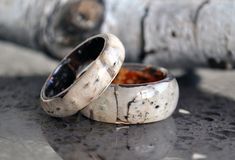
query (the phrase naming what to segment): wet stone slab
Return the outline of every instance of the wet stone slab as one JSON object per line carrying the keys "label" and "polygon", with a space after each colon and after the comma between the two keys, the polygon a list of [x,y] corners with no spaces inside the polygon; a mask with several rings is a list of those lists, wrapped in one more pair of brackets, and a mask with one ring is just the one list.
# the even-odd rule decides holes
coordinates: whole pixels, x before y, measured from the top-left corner
{"label": "wet stone slab", "polygon": [[[39,93],[48,73],[56,62],[50,60],[40,54],[36,54],[29,51],[25,55],[25,49],[20,48],[6,44],[0,46],[1,49],[11,48],[11,50],[7,49],[9,56],[5,56],[0,61],[0,152],[0,159],[3,160],[60,159],[73,160],[82,159],[114,160],[147,159],[154,160],[158,159],[169,160],[207,159],[216,160],[222,159],[225,160],[235,159],[235,80],[235,71],[223,71],[203,69],[195,71],[191,71],[186,75],[178,78],[180,89],[180,100],[174,115],[170,118],[161,122],[144,125],[137,125],[127,126],[106,124],[92,121],[78,114],[68,118],[61,119],[48,117],[40,107],[39,98]],[[12,58],[13,55],[17,61],[18,66],[10,67],[5,62]],[[26,73],[20,66],[22,65],[34,66],[37,70],[28,68]],[[29,61],[33,57],[41,59],[39,64]],[[23,59],[20,52],[24,53]],[[40,71],[40,66],[43,66]]]}

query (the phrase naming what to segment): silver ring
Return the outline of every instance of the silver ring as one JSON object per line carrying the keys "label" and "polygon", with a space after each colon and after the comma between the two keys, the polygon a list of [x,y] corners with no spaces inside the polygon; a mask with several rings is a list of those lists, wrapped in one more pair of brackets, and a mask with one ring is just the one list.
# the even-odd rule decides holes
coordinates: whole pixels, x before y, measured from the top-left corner
{"label": "silver ring", "polygon": [[119,39],[115,36],[111,34],[99,34],[88,39],[79,45],[61,61],[54,71],[50,75],[42,88],[40,96],[42,106],[46,113],[52,116],[58,117],[62,117],[69,116],[74,114],[78,111],[82,109],[101,95],[117,75],[121,67],[124,60],[125,54],[124,48],[122,44]]}
{"label": "silver ring", "polygon": [[[103,122],[121,124],[138,124],[154,122],[162,120],[168,118],[174,111],[176,107],[178,101],[179,95],[179,89],[178,84],[176,80],[171,73],[164,68],[157,68],[151,67],[151,73],[157,72],[162,73],[163,77],[162,79],[157,81],[145,83],[137,84],[111,84],[106,90],[99,98],[92,102],[80,112],[87,117],[94,120]],[[137,64],[126,64],[123,66],[131,70],[142,70],[148,66]]]}

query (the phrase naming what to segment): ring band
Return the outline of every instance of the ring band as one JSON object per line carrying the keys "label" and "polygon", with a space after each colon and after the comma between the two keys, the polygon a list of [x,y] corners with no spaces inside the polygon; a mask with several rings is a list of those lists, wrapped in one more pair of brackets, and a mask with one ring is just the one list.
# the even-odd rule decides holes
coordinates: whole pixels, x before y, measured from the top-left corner
{"label": "ring band", "polygon": [[40,94],[41,102],[42,106],[46,113],[52,116],[58,117],[62,117],[69,116],[74,114],[78,111],[85,107],[91,102],[101,95],[117,75],[121,67],[124,60],[125,55],[125,51],[123,46],[119,39],[115,36],[111,34],[99,34],[88,39],[79,45],[61,61],[54,71],[50,75],[43,86]]}
{"label": "ring band", "polygon": [[[87,117],[94,120],[103,122],[121,124],[138,124],[154,122],[162,120],[168,118],[174,111],[176,107],[178,101],[179,95],[179,89],[178,84],[176,80],[170,72],[163,68],[152,68],[153,71],[160,72],[165,75],[162,80],[148,83],[138,84],[111,84],[106,90],[99,98],[92,102],[80,112]],[[145,65],[137,64],[125,64],[124,67],[134,70],[140,70],[146,67]]]}

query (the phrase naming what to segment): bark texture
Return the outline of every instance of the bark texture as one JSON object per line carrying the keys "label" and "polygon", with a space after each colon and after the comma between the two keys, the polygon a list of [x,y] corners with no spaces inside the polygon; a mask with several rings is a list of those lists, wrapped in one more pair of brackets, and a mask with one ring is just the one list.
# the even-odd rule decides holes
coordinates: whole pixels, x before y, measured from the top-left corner
{"label": "bark texture", "polygon": [[101,0],[97,0],[39,0],[2,0],[0,3],[0,38],[12,41],[45,51],[58,58],[62,58],[67,52],[81,41],[90,36],[99,33],[99,29],[103,20],[104,6]]}
{"label": "bark texture", "polygon": [[134,0],[130,1],[124,0],[55,0],[48,1],[44,0],[39,1],[35,0],[2,0],[0,3],[0,14],[5,16],[0,16],[0,37],[46,51],[59,58],[63,57],[67,50],[71,48],[86,38],[100,32],[110,32],[118,36],[124,44],[126,49],[126,61],[140,61],[146,63],[168,67],[179,67],[190,68],[198,66],[209,66],[219,68],[233,68],[235,60],[235,48],[234,44],[235,40],[235,2],[234,0],[180,0],[176,1],[170,0]]}

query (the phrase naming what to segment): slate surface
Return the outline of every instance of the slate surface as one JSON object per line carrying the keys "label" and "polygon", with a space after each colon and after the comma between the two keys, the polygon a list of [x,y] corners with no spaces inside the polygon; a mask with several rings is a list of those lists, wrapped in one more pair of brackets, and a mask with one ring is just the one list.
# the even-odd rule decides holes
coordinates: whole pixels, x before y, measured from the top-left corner
{"label": "slate surface", "polygon": [[226,160],[235,159],[235,80],[235,71],[227,71],[203,69],[188,72],[188,74],[178,78],[180,86],[180,99],[177,109],[172,117],[164,121],[159,122],[146,125],[132,126],[119,126],[95,122],[87,119],[78,114],[68,118],[62,119],[51,118],[45,114],[40,107],[39,100],[39,94],[41,87],[50,71],[54,68],[57,62],[48,58],[41,53],[23,48],[4,42],[0,42],[0,152],[0,159],[3,160],[65,159],[71,160],[84,159],[107,160],[112,159],[116,160],[147,159],[180,160],[197,159]]}

